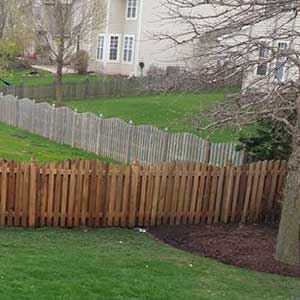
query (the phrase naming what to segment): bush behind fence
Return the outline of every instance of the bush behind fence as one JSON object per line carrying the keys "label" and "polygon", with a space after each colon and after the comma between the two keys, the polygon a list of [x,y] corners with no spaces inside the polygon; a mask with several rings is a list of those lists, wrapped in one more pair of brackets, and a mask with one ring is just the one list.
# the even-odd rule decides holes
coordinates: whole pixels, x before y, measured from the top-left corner
{"label": "bush behind fence", "polygon": [[[79,82],[64,82],[62,86],[62,97],[68,99],[80,99],[100,97],[108,97],[131,96],[145,94],[149,94],[165,92],[182,92],[191,91],[193,92],[205,89],[212,89],[232,87],[239,87],[240,83],[238,79],[237,81],[231,79],[229,82],[225,82],[218,85],[205,85],[198,80],[198,77],[192,77],[188,74],[180,73],[168,74],[157,74],[140,78],[138,77],[129,78],[117,76],[108,77],[106,76],[96,78],[92,78]],[[55,83],[43,84],[30,84],[26,83],[0,87],[0,91],[5,95],[13,95],[19,98],[24,98],[35,99],[39,101],[46,101],[50,99],[54,99],[56,95],[56,84]]]}
{"label": "bush behind fence", "polygon": [[227,163],[238,165],[244,164],[246,156],[244,151],[235,151],[236,144],[215,143],[211,143],[190,133],[170,133],[149,125],[134,126],[116,118],[108,119],[103,119],[92,113],[77,113],[66,107],[55,108],[48,103],[35,103],[28,99],[23,99],[19,100],[12,96],[0,96],[0,121],[48,138],[57,142],[77,147],[86,151],[109,157],[117,161],[127,163],[136,160],[143,164],[151,164],[166,161],[178,160],[189,161],[196,161],[219,165],[223,165]]}
{"label": "bush behind fence", "polygon": [[231,166],[219,167],[191,162],[180,162],[164,163],[150,166],[128,165],[114,165],[96,161],[87,161],[81,160],[46,164],[6,162],[0,161],[0,226],[18,226],[22,227],[47,226],[74,227],[80,226],[109,227],[157,226],[163,224],[175,225],[184,224],[212,224],[234,222],[246,222],[250,223],[261,221],[271,222],[278,221],[280,211],[282,190],[286,173],[286,161],[265,161],[242,166]]}
{"label": "bush behind fence", "polygon": [[[143,80],[133,78],[133,79],[104,77],[101,79],[92,79],[79,82],[64,82],[62,86],[62,94],[63,98],[72,99],[81,99],[97,97],[108,97],[129,96],[140,95],[144,89],[144,84]],[[41,101],[46,101],[50,99],[55,99],[56,95],[56,83],[42,84],[30,84],[26,83],[0,87],[0,91],[5,95],[13,95],[19,98],[24,98],[35,99]]]}

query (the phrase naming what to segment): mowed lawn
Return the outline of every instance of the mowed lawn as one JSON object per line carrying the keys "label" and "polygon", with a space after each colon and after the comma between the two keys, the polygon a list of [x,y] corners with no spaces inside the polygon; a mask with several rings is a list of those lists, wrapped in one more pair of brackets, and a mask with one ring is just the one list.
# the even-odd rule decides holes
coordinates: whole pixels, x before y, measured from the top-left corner
{"label": "mowed lawn", "polygon": [[214,299],[218,300],[263,299],[294,299],[300,293],[300,280],[276,275],[258,273],[233,267],[174,249],[154,240],[146,234],[134,230],[120,229],[100,229],[96,230],[66,229],[0,229],[0,248],[1,252],[0,261],[0,282],[1,300],[20,300],[24,299],[33,300],[99,300],[104,299],[111,300],[132,299],[175,300]]}
{"label": "mowed lawn", "polygon": [[[226,94],[235,92],[238,90],[230,89],[222,89],[224,90],[203,91],[196,94],[185,93],[183,94],[166,94],[146,96],[139,96],[111,99],[94,99],[72,100],[64,100],[63,104],[81,112],[92,112],[98,115],[102,114],[104,118],[118,117],[126,121],[133,121],[135,125],[146,124],[150,124],[158,127],[162,129],[168,128],[170,132],[192,132],[203,137],[207,138],[209,133],[207,130],[203,131],[197,131],[193,122],[194,116],[210,108],[223,101]],[[209,137],[210,141],[225,142],[236,141],[239,136],[238,132],[232,129],[225,128],[216,130]],[[204,119],[202,125],[206,122]]]}
{"label": "mowed lawn", "polygon": [[[5,80],[12,84],[49,84],[54,82],[54,76],[51,72],[44,70],[33,68],[19,68],[21,69],[16,69],[5,71],[0,72],[0,78]],[[81,75],[71,74],[67,74],[63,76],[63,82],[80,82],[86,80],[91,80],[99,78],[99,76],[91,74],[92,75]],[[34,71],[37,71],[39,74],[39,76],[29,76],[29,74]],[[3,84],[2,81],[0,84]]]}
{"label": "mowed lawn", "polygon": [[58,161],[77,158],[88,159],[102,159],[104,158],[94,154],[88,153],[66,145],[62,145],[55,142],[50,141],[47,139],[10,126],[0,123],[0,159],[23,161],[29,161],[32,159],[43,162],[52,161]]}

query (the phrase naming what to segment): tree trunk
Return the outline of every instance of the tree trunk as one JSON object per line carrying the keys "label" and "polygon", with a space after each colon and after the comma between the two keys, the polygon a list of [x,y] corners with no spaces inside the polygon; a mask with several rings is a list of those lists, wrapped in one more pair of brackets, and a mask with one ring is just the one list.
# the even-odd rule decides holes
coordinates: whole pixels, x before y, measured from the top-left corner
{"label": "tree trunk", "polygon": [[61,63],[57,63],[57,69],[55,81],[55,91],[56,99],[59,103],[62,100],[63,96],[63,84],[62,80],[63,72],[63,65]]}
{"label": "tree trunk", "polygon": [[56,99],[59,103],[62,100],[63,96],[63,76],[64,56],[64,32],[62,28],[62,32],[61,32],[59,37],[58,52],[56,63]]}
{"label": "tree trunk", "polygon": [[300,232],[300,97],[297,98],[297,119],[295,128],[293,134],[293,150],[288,163],[288,172],[286,184],[281,218],[277,240],[276,253],[276,259],[285,264],[294,265],[300,264],[299,234]]}

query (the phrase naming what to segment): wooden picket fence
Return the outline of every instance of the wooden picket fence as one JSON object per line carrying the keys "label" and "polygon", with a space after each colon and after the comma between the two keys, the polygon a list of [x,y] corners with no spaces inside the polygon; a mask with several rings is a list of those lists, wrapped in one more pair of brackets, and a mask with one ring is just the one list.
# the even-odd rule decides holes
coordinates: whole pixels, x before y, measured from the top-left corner
{"label": "wooden picket fence", "polygon": [[90,161],[80,160],[45,164],[12,162],[0,161],[0,226],[20,226],[24,227],[49,226],[72,227],[82,226],[101,227],[113,227],[156,226],[163,224],[214,224],[222,222],[257,222],[277,218],[279,214],[282,192],[286,171],[286,161],[265,161],[242,166],[229,166],[219,167],[193,162],[173,162],[143,167],[137,164],[127,165],[115,165],[97,161]]}
{"label": "wooden picket fence", "polygon": [[63,144],[67,144],[80,149],[114,159],[119,162],[129,163],[133,161],[137,160],[142,164],[151,164],[174,160],[195,161],[218,165],[223,165],[229,162],[236,165],[241,165],[246,162],[247,156],[245,151],[236,151],[236,144],[232,143],[211,143],[191,133],[171,133],[151,125],[133,125],[117,118],[104,119],[92,113],[78,113],[66,107],[54,107],[47,103],[35,103],[28,99],[17,99],[12,96],[0,96],[0,121],[16,127],[21,128]]}

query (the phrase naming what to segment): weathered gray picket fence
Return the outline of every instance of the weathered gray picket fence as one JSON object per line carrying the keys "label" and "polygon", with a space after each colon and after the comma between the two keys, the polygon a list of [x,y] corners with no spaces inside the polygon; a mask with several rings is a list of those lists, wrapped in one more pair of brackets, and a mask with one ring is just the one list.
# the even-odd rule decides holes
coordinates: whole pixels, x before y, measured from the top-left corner
{"label": "weathered gray picket fence", "polygon": [[164,161],[180,160],[205,162],[210,164],[223,165],[226,163],[231,163],[235,165],[242,165],[245,161],[245,153],[242,151],[235,151],[235,144],[210,143],[190,133],[170,133],[149,125],[134,126],[116,118],[108,119],[103,119],[92,113],[77,113],[66,107],[55,108],[48,103],[35,103],[28,99],[17,99],[13,96],[0,96],[0,121],[48,138],[57,142],[74,146],[84,150],[105,156],[121,162],[128,162],[136,160],[143,164],[151,164]]}

